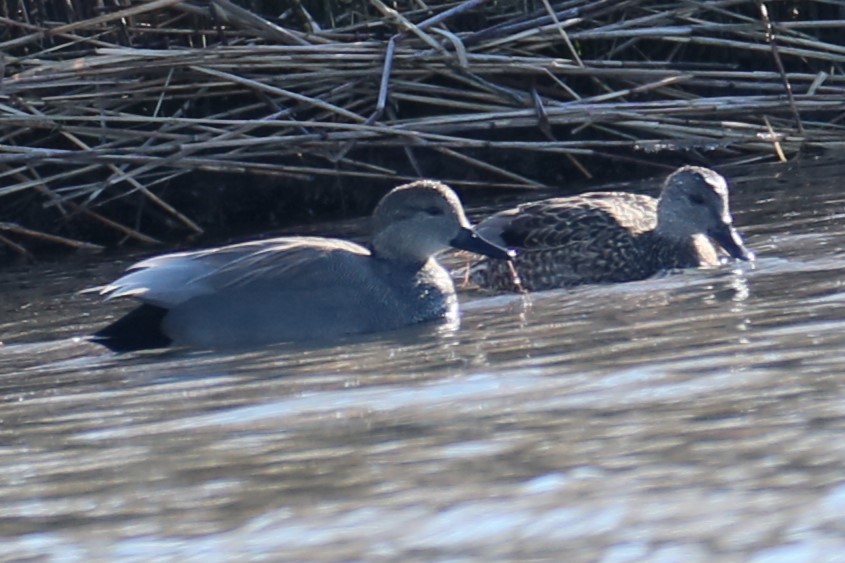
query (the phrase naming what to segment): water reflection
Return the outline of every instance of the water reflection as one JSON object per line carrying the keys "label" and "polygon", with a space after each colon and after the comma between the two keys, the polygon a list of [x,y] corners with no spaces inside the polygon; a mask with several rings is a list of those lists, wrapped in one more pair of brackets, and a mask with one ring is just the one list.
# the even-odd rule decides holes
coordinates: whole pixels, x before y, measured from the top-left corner
{"label": "water reflection", "polygon": [[842,382],[845,260],[838,171],[825,167],[772,177],[769,170],[737,177],[732,207],[759,261],[611,286],[494,297],[466,293],[460,327],[430,326],[345,340],[327,347],[283,345],[224,354],[207,351],[164,351],[116,356],[72,336],[87,333],[117,311],[74,291],[114,276],[124,264],[41,266],[42,271],[4,273],[0,332],[0,445],[0,558],[172,560],[254,558],[298,560],[387,559],[559,559],[591,561],[739,559],[755,561],[828,560],[845,550],[845,446],[845,386]]}

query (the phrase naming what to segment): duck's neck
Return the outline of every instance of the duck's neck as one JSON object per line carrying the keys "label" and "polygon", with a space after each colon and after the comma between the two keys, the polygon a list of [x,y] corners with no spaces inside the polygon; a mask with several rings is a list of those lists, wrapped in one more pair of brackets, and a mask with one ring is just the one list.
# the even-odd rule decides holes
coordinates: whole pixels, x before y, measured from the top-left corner
{"label": "duck's neck", "polygon": [[664,235],[657,229],[642,234],[642,239],[646,258],[654,263],[657,270],[665,269],[697,267],[703,264],[700,248],[701,241],[697,239],[702,238],[704,243],[710,245],[706,238],[698,235],[690,236]]}
{"label": "duck's neck", "polygon": [[373,258],[380,263],[390,264],[394,267],[399,267],[407,271],[418,271],[426,266],[425,265],[434,259],[430,257],[425,259],[421,259],[414,257],[410,257],[406,255],[395,255],[388,252],[380,252],[371,246],[369,249]]}

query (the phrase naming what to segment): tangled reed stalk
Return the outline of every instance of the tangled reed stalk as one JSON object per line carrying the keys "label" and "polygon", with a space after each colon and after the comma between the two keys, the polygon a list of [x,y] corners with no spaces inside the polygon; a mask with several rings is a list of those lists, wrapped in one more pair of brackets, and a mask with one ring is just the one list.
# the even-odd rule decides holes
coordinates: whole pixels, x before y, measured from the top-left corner
{"label": "tangled reed stalk", "polygon": [[[617,0],[396,0],[263,1],[205,0],[0,0],[0,247],[21,255],[37,239],[84,249],[128,239],[151,244],[161,237],[188,236],[204,230],[192,216],[190,201],[217,197],[189,178],[201,171],[237,174],[238,193],[247,198],[254,175],[271,176],[281,195],[287,186],[355,188],[367,182],[386,187],[417,177],[436,177],[457,186],[546,187],[574,178],[590,178],[613,166],[667,166],[696,160],[712,164],[791,157],[800,151],[845,147],[845,7],[830,1],[695,0],[673,1]],[[184,203],[181,208],[167,201],[169,195]]]}

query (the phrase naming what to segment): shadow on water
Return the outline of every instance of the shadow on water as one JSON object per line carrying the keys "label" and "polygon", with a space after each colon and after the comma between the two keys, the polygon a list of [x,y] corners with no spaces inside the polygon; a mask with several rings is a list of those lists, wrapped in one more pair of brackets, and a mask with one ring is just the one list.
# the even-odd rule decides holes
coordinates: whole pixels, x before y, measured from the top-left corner
{"label": "shadow on water", "polygon": [[131,261],[51,265],[0,274],[3,316],[0,320],[0,473],[0,557],[173,560],[270,556],[288,560],[558,558],[565,551],[568,561],[705,560],[724,558],[757,561],[821,560],[845,550],[845,445],[845,386],[842,382],[845,252],[841,163],[818,162],[795,168],[771,167],[734,173],[733,205],[736,222],[759,257],[757,263],[691,271],[633,283],[513,296],[464,295],[461,327],[428,326],[320,345],[285,345],[226,353],[163,351],[117,356],[78,338],[124,310],[75,291],[110,280]]}

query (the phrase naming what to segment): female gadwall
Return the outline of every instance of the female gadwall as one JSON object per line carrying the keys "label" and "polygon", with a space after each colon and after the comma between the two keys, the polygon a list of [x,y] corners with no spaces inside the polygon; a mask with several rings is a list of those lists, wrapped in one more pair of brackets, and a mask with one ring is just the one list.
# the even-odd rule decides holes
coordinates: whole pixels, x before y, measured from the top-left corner
{"label": "female gadwall", "polygon": [[134,297],[143,304],[95,334],[92,339],[118,352],[173,345],[219,347],[250,345],[380,331],[437,319],[456,320],[459,308],[450,275],[432,256],[450,246],[500,259],[510,259],[513,253],[481,238],[471,228],[456,194],[446,185],[432,181],[419,181],[395,188],[382,199],[373,214],[372,250],[348,241],[315,237],[283,237],[191,252],[176,253],[147,259],[131,267],[126,275],[99,290],[109,298]]}
{"label": "female gadwall", "polygon": [[509,291],[550,289],[592,283],[620,282],[644,279],[662,270],[713,265],[719,264],[719,253],[711,239],[732,257],[748,261],[754,257],[745,247],[740,236],[733,227],[729,209],[727,184],[722,176],[706,167],[684,166],[670,175],[665,182],[660,198],[619,192],[599,192],[527,203],[491,216],[477,226],[478,233],[489,240],[516,249],[518,254],[513,264],[497,264],[484,259],[472,267],[470,280],[482,287]]}

